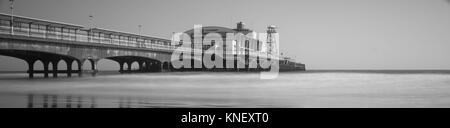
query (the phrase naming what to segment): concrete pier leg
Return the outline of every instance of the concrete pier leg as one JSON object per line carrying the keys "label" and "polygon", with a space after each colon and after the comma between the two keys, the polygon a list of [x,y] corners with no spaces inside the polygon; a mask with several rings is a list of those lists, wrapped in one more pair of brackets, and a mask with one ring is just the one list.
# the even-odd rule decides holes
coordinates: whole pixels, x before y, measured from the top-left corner
{"label": "concrete pier leg", "polygon": [[144,61],[143,64],[143,72],[148,72],[148,62]]}
{"label": "concrete pier leg", "polygon": [[144,62],[142,61],[140,61],[138,62],[139,68],[138,70],[141,72],[143,72],[143,68],[144,70],[143,65]]}
{"label": "concrete pier leg", "polygon": [[158,72],[163,72],[163,63],[159,62],[158,61],[155,65],[155,69],[156,68]]}
{"label": "concrete pier leg", "polygon": [[151,62],[147,62],[146,64],[147,68],[148,71],[152,71],[152,63]]}
{"label": "concrete pier leg", "polygon": [[28,70],[29,78],[33,78],[34,76],[34,64],[36,60],[26,60],[28,64],[29,68],[28,66]]}
{"label": "concrete pier leg", "polygon": [[160,65],[159,65],[161,70],[159,71],[164,72],[165,71],[164,67],[164,63],[160,63]]}
{"label": "concrete pier leg", "polygon": [[72,77],[72,63],[68,64],[67,65],[67,77]]}
{"label": "concrete pier leg", "polygon": [[84,61],[78,61],[80,60],[77,61],[78,65],[78,76],[81,77],[82,75],[82,70],[83,72],[82,66],[83,68],[83,63],[82,62]]}
{"label": "concrete pier leg", "polygon": [[94,60],[92,59],[90,60],[91,64],[91,70],[93,71],[92,75],[95,76],[98,71],[97,64],[98,60]]}
{"label": "concrete pier leg", "polygon": [[48,73],[49,73],[48,67],[49,63],[49,61],[43,61],[44,71],[44,77],[47,78],[49,77]]}
{"label": "concrete pier leg", "polygon": [[123,73],[123,70],[124,62],[120,61],[118,62],[119,64],[119,68],[120,66],[119,72],[122,73]]}
{"label": "concrete pier leg", "polygon": [[70,77],[72,76],[72,64],[73,60],[66,60],[67,68],[67,76]]}
{"label": "concrete pier leg", "polygon": [[53,76],[54,78],[58,77],[58,60],[54,60],[56,61],[52,61],[52,67],[53,69],[52,68]]}
{"label": "concrete pier leg", "polygon": [[144,70],[147,72],[151,71],[150,70],[150,62],[146,61],[145,63]]}
{"label": "concrete pier leg", "polygon": [[130,61],[128,63],[127,61],[128,68],[127,66],[127,71],[130,72],[131,72],[132,63],[134,62]]}

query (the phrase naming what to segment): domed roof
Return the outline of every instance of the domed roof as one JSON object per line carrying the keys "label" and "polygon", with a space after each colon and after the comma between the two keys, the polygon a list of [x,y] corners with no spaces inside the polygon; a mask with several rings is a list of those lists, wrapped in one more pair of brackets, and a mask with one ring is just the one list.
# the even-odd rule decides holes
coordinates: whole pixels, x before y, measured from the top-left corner
{"label": "domed roof", "polygon": [[[228,33],[236,33],[236,31],[232,29],[224,27],[216,26],[205,26],[207,27],[202,27],[203,34],[204,33],[212,33],[212,32],[221,34]],[[190,29],[190,30],[185,31],[186,34],[191,35],[194,33],[194,29]]]}

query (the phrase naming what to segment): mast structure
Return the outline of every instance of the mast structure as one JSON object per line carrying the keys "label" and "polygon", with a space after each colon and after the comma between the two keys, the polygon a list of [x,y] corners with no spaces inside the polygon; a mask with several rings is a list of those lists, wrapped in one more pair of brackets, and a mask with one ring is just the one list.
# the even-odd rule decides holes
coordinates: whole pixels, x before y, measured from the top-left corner
{"label": "mast structure", "polygon": [[268,56],[276,54],[278,51],[277,43],[278,44],[276,37],[277,39],[277,35],[275,34],[278,34],[276,30],[276,26],[272,25],[270,25],[269,27],[268,25],[267,36],[267,52]]}

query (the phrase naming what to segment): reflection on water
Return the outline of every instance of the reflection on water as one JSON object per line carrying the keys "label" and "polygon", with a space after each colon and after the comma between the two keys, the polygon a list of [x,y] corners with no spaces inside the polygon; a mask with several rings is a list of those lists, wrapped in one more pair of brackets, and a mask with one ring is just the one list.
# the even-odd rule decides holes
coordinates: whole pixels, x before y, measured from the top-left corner
{"label": "reflection on water", "polygon": [[28,94],[26,102],[27,102],[27,108],[98,108],[96,107],[105,108],[148,108],[163,107],[178,106],[181,104],[151,102],[151,100],[143,98],[127,97],[101,97],[74,95],[65,95],[43,94]]}
{"label": "reflection on water", "polygon": [[28,94],[27,97],[27,107],[30,108],[81,108],[95,108],[96,106],[96,98],[92,97],[86,98],[87,97],[77,96],[73,96],[69,95],[65,96],[61,95],[38,94]]}
{"label": "reflection on water", "polygon": [[[160,103],[152,103],[150,100],[142,98],[122,97],[115,98],[111,97],[107,98],[88,96],[61,95],[43,94],[27,94],[27,107],[30,108],[97,108],[98,104],[97,99],[100,103],[102,108],[108,107],[109,108],[138,108],[157,107],[165,106]],[[171,104],[166,104],[169,105]]]}

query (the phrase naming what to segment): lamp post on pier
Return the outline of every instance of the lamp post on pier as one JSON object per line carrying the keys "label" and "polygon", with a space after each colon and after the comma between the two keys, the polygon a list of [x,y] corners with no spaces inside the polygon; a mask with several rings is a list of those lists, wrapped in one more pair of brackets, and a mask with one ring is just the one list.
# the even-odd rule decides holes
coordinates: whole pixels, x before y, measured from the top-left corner
{"label": "lamp post on pier", "polygon": [[139,47],[143,47],[142,44],[144,43],[140,42],[141,36],[141,31],[142,25],[138,25],[138,30],[139,28],[138,32],[139,30],[138,35],[138,39],[136,39],[136,42],[138,42]]}
{"label": "lamp post on pier", "polygon": [[10,29],[11,27],[11,35],[14,35],[14,9],[13,4],[14,6],[14,0],[9,0],[10,4],[11,16]]}
{"label": "lamp post on pier", "polygon": [[89,15],[90,27],[88,35],[88,42],[93,42],[93,29],[94,25],[93,24],[93,20],[94,16],[91,14]]}

